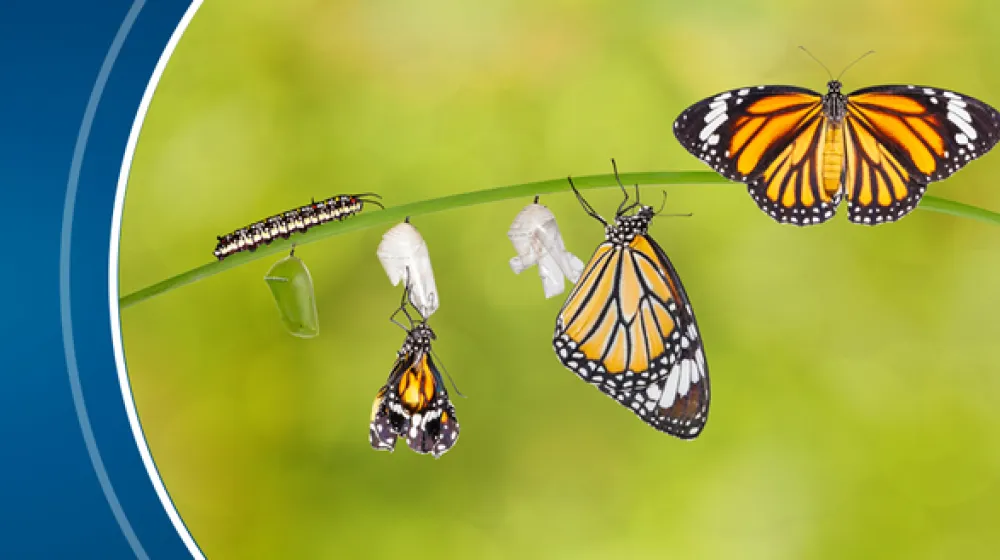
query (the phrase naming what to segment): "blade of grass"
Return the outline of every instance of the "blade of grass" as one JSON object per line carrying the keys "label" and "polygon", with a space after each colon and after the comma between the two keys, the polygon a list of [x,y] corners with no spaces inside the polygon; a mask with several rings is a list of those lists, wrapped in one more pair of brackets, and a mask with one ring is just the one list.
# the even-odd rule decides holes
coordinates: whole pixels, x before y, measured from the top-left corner
{"label": "blade of grass", "polygon": [[[263,257],[289,251],[293,243],[298,246],[361,229],[398,223],[408,216],[416,216],[504,200],[570,191],[567,179],[560,179],[514,185],[445,196],[387,208],[380,211],[370,211],[341,222],[331,222],[316,226],[302,234],[294,234],[291,239],[279,239],[252,252],[239,253],[223,260],[208,263],[121,297],[119,301],[121,310],[153,297]],[[621,173],[621,181],[627,185],[731,184],[731,182],[712,171],[691,171],[687,172],[651,172]],[[1000,225],[1000,214],[969,205],[925,195],[918,208]],[[619,188],[613,174],[596,175],[573,177],[574,184],[580,189]]]}
{"label": "blade of grass", "polygon": [[974,206],[954,201],[931,196],[924,196],[917,208],[960,217],[976,220],[996,225],[1000,225],[1000,214]]}

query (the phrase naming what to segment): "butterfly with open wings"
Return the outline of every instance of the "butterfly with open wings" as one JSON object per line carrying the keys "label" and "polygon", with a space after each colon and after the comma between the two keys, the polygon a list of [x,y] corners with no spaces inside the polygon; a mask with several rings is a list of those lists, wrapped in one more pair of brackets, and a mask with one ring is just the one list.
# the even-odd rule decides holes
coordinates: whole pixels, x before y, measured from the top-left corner
{"label": "butterfly with open wings", "polygon": [[758,206],[778,222],[802,226],[822,223],[832,217],[842,199],[846,199],[851,222],[872,225],[896,221],[916,208],[929,183],[942,180],[990,150],[1000,139],[1000,113],[982,101],[947,90],[911,85],[874,86],[843,95],[840,80],[832,79],[825,94],[794,86],[758,86],[726,91],[689,106],[674,122],[674,134],[685,148],[728,179],[745,183]]}

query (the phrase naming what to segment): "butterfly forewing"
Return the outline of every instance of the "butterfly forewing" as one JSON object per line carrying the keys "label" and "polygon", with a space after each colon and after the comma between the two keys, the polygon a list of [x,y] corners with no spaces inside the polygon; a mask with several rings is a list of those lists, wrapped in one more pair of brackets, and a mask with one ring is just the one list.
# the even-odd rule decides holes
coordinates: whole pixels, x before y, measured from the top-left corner
{"label": "butterfly forewing", "polygon": [[810,90],[791,86],[757,86],[724,92],[697,102],[678,116],[674,124],[674,134],[681,144],[690,152],[724,176],[732,180],[745,182],[761,173],[774,158],[789,145],[804,122],[821,112],[822,95]]}
{"label": "butterfly forewing", "polygon": [[598,247],[558,316],[554,342],[557,355],[564,365],[630,410],[656,429],[686,439],[697,436],[707,419],[708,400],[708,374],[699,333],[688,298],[670,261],[652,238],[644,234],[636,234],[626,243],[610,239]]}
{"label": "butterfly forewing", "polygon": [[866,88],[847,95],[847,114],[845,118],[845,195],[848,201],[849,218],[856,223],[873,224],[895,221],[913,210],[925,191],[928,183],[945,179],[974,159],[988,152],[1000,138],[1000,113],[988,105],[974,98],[953,92],[928,87],[893,85]]}
{"label": "butterfly forewing", "polygon": [[554,342],[559,360],[583,379],[608,391],[628,390],[659,381],[677,359],[681,334],[677,327],[677,302],[671,290],[670,283],[645,237],[637,236],[628,246],[619,246],[609,241],[602,243],[595,252],[558,316]]}

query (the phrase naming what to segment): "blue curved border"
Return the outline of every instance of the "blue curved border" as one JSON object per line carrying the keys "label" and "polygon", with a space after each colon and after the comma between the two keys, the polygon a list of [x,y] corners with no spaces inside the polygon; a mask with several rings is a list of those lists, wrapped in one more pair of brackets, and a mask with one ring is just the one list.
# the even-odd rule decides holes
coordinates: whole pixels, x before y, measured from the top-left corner
{"label": "blue curved border", "polygon": [[[74,217],[81,172],[96,113],[112,70],[126,40],[147,1],[134,0],[123,20],[105,56],[90,94],[79,130],[71,161],[60,231],[59,272],[60,317],[67,370],[74,408],[90,461],[115,520],[136,557],[145,560],[149,557],[118,498],[98,446],[84,396],[73,333],[70,267]],[[139,131],[149,105],[150,98],[179,39],[201,4],[201,0],[194,0],[175,29],[159,59],[145,91],[131,131],[120,174],[111,229],[111,250],[109,258],[109,296],[111,303],[111,321],[112,341],[123,399],[134,439],[147,472],[162,506],[181,540],[192,557],[202,560],[204,556],[180,518],[159,476],[138,422],[124,365],[117,300],[118,289],[117,282],[118,244],[124,188]]]}

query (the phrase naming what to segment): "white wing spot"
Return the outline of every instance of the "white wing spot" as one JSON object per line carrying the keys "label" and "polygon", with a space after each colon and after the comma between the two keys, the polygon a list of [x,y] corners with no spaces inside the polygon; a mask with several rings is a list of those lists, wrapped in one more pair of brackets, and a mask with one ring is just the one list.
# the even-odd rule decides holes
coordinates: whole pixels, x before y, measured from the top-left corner
{"label": "white wing spot", "polygon": [[728,119],[728,115],[724,112],[719,112],[712,122],[707,122],[706,126],[701,131],[699,134],[699,139],[704,142],[717,131],[716,130]]}

